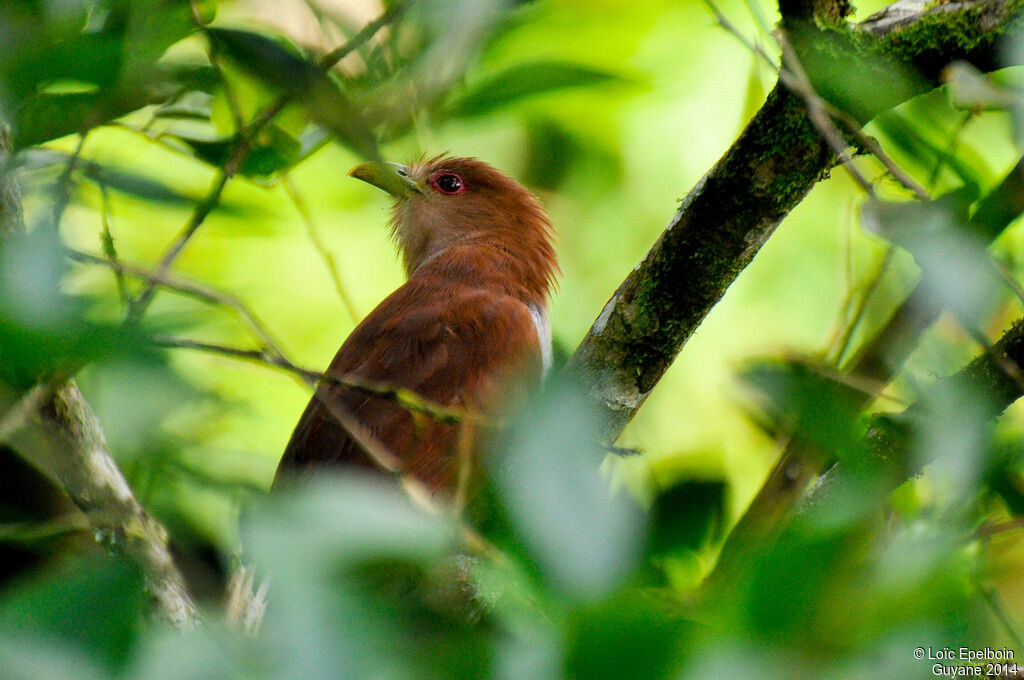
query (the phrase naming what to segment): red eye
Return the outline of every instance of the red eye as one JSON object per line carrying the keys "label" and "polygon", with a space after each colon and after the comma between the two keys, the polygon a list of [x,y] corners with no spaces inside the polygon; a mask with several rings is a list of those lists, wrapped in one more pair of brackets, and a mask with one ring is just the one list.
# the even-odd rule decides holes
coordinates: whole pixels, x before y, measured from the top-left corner
{"label": "red eye", "polygon": [[460,176],[449,171],[442,170],[435,173],[431,180],[431,184],[440,192],[449,195],[456,195],[465,192],[465,184]]}

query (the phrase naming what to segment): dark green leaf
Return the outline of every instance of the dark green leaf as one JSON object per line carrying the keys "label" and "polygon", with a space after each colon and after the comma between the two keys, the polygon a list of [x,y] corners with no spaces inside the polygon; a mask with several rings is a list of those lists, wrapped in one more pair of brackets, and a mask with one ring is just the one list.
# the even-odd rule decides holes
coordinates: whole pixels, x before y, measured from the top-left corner
{"label": "dark green leaf", "polygon": [[[268,125],[254,142],[239,171],[242,175],[258,178],[266,178],[290,167],[300,159],[301,143],[275,125]],[[236,144],[235,138],[223,138],[211,140],[178,136],[180,140],[193,151],[196,157],[214,167],[224,167]]]}
{"label": "dark green leaf", "polygon": [[799,361],[767,360],[753,364],[744,370],[741,376],[744,382],[753,387],[765,398],[763,405],[768,416],[774,419],[784,432],[795,434],[814,444],[825,456],[846,455],[860,449],[864,428],[858,418],[864,395],[839,381],[822,368]]}
{"label": "dark green leaf", "polygon": [[517,64],[466,89],[445,111],[452,117],[472,117],[486,114],[533,96],[566,89],[626,82],[621,76],[582,65],[563,62],[548,61]]}
{"label": "dark green leaf", "polygon": [[[109,3],[105,11],[87,12],[89,3],[56,3],[75,10],[62,13],[50,12],[33,3],[21,3],[0,14],[0,33],[6,38],[0,46],[0,95],[11,115],[15,147],[21,148],[96,126],[140,107],[172,80],[170,71],[157,67],[155,62],[169,46],[193,30],[188,3],[172,0],[143,0],[136,2],[119,1]],[[80,84],[78,92],[62,92],[53,85],[70,82]]]}
{"label": "dark green leaf", "polygon": [[721,481],[683,480],[658,495],[651,510],[652,528],[649,540],[650,551],[657,554],[671,553],[686,550],[699,550],[705,547],[708,541],[722,531],[725,517],[726,485]]}
{"label": "dark green leaf", "polygon": [[215,48],[227,54],[241,66],[277,89],[289,95],[304,105],[312,118],[335,133],[340,141],[362,156],[368,158],[379,158],[375,136],[360,112],[351,102],[336,82],[314,63],[297,55],[269,38],[249,32],[227,29],[207,29],[208,34]]}
{"label": "dark green leaf", "polygon": [[[84,158],[77,158],[76,167],[82,177],[100,186],[150,201],[173,204],[193,204],[194,199],[183,194],[159,181],[121,170]],[[26,169],[31,171],[42,170],[49,168],[65,168],[71,156],[63,152],[46,149],[29,149],[20,155],[19,160]]]}
{"label": "dark green leaf", "polygon": [[987,241],[994,241],[1024,210],[1024,160],[1022,160],[1006,175],[999,185],[980,201],[969,223],[971,230]]}
{"label": "dark green leaf", "polygon": [[7,594],[0,602],[0,629],[9,634],[15,632],[54,636],[73,648],[90,653],[96,661],[110,668],[117,668],[124,663],[134,643],[139,618],[143,615],[145,606],[143,577],[123,561],[102,556],[90,562],[64,566],[57,571]]}
{"label": "dark green leaf", "polygon": [[627,592],[606,602],[582,608],[572,613],[569,622],[565,677],[577,680],[620,680],[674,678],[680,658],[680,638],[691,626],[656,604],[655,599],[636,592]]}

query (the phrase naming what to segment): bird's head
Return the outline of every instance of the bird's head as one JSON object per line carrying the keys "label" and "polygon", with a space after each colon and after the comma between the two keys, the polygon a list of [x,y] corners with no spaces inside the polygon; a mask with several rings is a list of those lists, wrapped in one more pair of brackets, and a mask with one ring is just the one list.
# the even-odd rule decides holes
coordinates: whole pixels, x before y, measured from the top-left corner
{"label": "bird's head", "polygon": [[523,266],[523,276],[536,278],[546,292],[557,270],[550,223],[544,210],[530,192],[489,165],[475,159],[440,156],[406,165],[381,162],[364,163],[352,169],[350,175],[383,189],[395,199],[392,229],[403,257],[406,272],[410,276],[423,264],[436,258],[452,247],[480,245],[497,248],[512,256]]}

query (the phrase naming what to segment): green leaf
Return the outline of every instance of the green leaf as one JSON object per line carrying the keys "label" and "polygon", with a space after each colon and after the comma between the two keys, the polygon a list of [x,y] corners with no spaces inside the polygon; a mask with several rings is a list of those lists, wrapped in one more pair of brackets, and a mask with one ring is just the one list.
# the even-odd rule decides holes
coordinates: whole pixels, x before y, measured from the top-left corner
{"label": "green leaf", "polygon": [[797,360],[763,360],[751,364],[742,371],[741,380],[756,390],[766,414],[775,424],[775,428],[789,434],[795,434],[813,444],[828,458],[834,455],[843,456],[860,451],[864,428],[858,417],[864,398],[862,393],[842,383],[825,368]]}
{"label": "green leaf", "polygon": [[342,142],[363,157],[375,159],[379,157],[375,136],[359,110],[354,106],[335,81],[316,64],[295,54],[271,39],[254,33],[230,29],[207,29],[212,45],[232,58],[238,65],[254,74],[273,87],[289,95],[304,105],[312,118],[335,133]]}
{"label": "green leaf", "polygon": [[142,575],[123,560],[103,556],[88,562],[65,566],[7,594],[0,603],[0,630],[6,631],[2,638],[15,631],[59,638],[70,647],[91,654],[94,660],[111,669],[122,666],[135,642],[136,625],[145,610],[145,595]]}
{"label": "green leaf", "polygon": [[9,236],[0,241],[0,346],[3,350],[3,359],[0,363],[0,380],[16,388],[28,387],[44,375],[68,369],[74,370],[82,364],[115,356],[144,356],[147,344],[144,330],[123,328],[118,324],[106,324],[89,321],[85,301],[62,293],[61,286],[67,266],[57,234],[49,224],[39,224],[27,234]]}
{"label": "green leaf", "polygon": [[252,677],[243,670],[253,668],[253,659],[258,659],[261,651],[258,639],[250,637],[242,638],[240,633],[233,634],[210,624],[190,631],[182,631],[168,627],[158,628],[145,637],[133,657],[130,670],[124,677],[142,680],[221,679]]}
{"label": "green leaf", "polygon": [[577,680],[617,680],[675,678],[680,658],[680,638],[692,625],[668,613],[646,594],[628,591],[610,600],[576,610],[570,615],[566,642],[565,677]]}
{"label": "green leaf", "polygon": [[[99,162],[79,157],[76,161],[76,169],[81,177],[102,187],[150,201],[178,205],[195,203],[195,199],[185,195],[157,180],[104,165]],[[19,162],[26,170],[34,171],[65,167],[71,155],[63,152],[47,149],[29,149],[20,154]]]}
{"label": "green leaf", "polygon": [[948,309],[967,328],[982,327],[989,318],[1003,289],[1003,280],[986,250],[987,241],[973,232],[967,212],[976,194],[976,188],[968,186],[926,204],[887,202],[873,199],[864,205],[863,217],[866,228],[878,234],[911,253],[922,271],[921,285],[937,307]]}
{"label": "green leaf", "polygon": [[[259,573],[273,575],[269,604],[263,626],[263,637],[270,664],[266,677],[314,678],[425,677],[413,671],[417,660],[396,652],[396,641],[423,634],[417,624],[424,621],[417,586],[419,575],[443,556],[454,542],[454,531],[440,519],[414,506],[407,495],[391,480],[353,473],[335,476],[322,475],[314,485],[280,491],[245,522],[242,535],[248,552]],[[427,620],[428,630],[442,632],[441,621]]]}
{"label": "green leaf", "polygon": [[[301,157],[302,146],[301,142],[271,123],[264,128],[253,143],[249,153],[239,169],[242,175],[252,178],[267,178],[294,165]],[[193,153],[196,157],[214,167],[222,167],[227,161],[236,143],[235,138],[202,139],[198,136],[186,137],[182,131],[176,135]]]}
{"label": "green leaf", "polygon": [[9,630],[0,635],[0,666],[3,670],[4,677],[19,680],[67,680],[69,669],[74,669],[75,680],[104,680],[110,678],[110,674],[86,654],[70,646],[56,635],[48,634],[30,634],[23,631]]}
{"label": "green leaf", "polygon": [[656,554],[668,554],[688,550],[696,551],[706,547],[707,542],[723,531],[726,511],[726,484],[721,481],[683,480],[658,495],[651,510],[652,526],[649,542],[650,551]]}
{"label": "green leaf", "polygon": [[464,90],[456,100],[446,108],[448,116],[466,118],[484,115],[534,96],[566,89],[627,82],[622,76],[579,64],[553,61],[542,61],[515,65]]}
{"label": "green leaf", "polygon": [[[171,0],[120,0],[94,12],[88,11],[92,3],[19,3],[0,14],[0,32],[5,38],[0,47],[0,94],[11,117],[15,149],[21,148],[93,127],[137,109],[173,82],[173,72],[156,66],[156,61],[169,46],[193,30],[187,3]],[[63,92],[53,85],[75,81],[82,86],[75,92]],[[65,11],[51,9],[66,5]]]}
{"label": "green leaf", "polygon": [[971,230],[987,241],[993,241],[1015,220],[1024,212],[1024,161],[1019,161],[1014,167],[992,191],[980,201],[969,223]]}
{"label": "green leaf", "polygon": [[624,494],[612,495],[598,468],[605,452],[598,446],[598,416],[592,404],[574,384],[557,380],[543,389],[515,422],[506,442],[486,459],[508,517],[547,584],[563,595],[578,600],[597,599],[617,587],[636,565],[646,533],[644,517],[634,500]]}

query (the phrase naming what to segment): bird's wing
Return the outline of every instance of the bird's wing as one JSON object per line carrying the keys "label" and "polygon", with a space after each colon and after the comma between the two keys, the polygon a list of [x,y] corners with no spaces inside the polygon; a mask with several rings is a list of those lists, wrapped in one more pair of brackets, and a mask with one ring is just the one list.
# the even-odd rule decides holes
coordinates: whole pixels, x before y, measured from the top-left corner
{"label": "bird's wing", "polygon": [[[478,413],[492,412],[513,392],[526,387],[541,375],[541,345],[530,308],[517,298],[474,287],[436,286],[430,281],[409,281],[387,298],[354,330],[333,359],[327,373],[336,376],[349,375],[408,389],[444,407],[459,407]],[[320,465],[351,464],[373,467],[366,455],[341,426],[324,403],[326,399],[354,415],[390,451],[401,458],[407,470],[435,489],[447,486],[453,479],[452,453],[458,433],[457,427],[413,416],[393,401],[359,392],[334,384],[322,384],[306,409],[294,431],[278,469],[278,475]]]}

